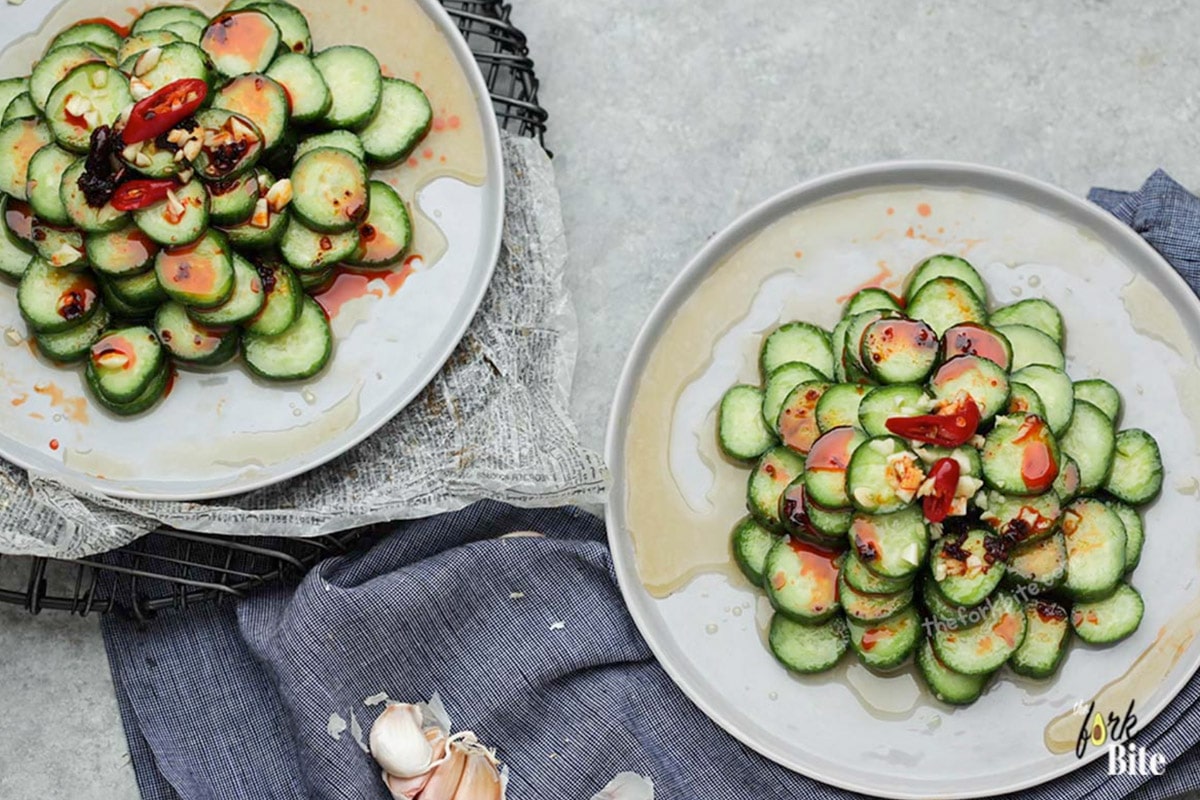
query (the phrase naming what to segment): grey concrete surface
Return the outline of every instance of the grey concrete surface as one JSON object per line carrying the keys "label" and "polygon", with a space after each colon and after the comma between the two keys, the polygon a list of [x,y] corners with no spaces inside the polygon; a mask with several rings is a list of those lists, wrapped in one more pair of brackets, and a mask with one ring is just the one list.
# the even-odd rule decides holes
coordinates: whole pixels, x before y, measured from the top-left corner
{"label": "grey concrete surface", "polygon": [[[586,442],[600,448],[612,390],[629,346],[658,295],[692,253],[740,212],[797,182],[835,169],[886,159],[928,157],[967,160],[1013,168],[1083,194],[1093,184],[1132,188],[1159,165],[1189,186],[1200,186],[1196,85],[1200,59],[1193,32],[1200,29],[1200,3],[1121,0],[881,3],[851,0],[809,2],[693,0],[515,0],[514,20],[528,33],[551,118],[550,148],[554,150],[572,253],[570,280],[580,312],[581,340],[573,409]],[[0,798],[136,798],[95,622],[0,609]],[[28,0],[18,9],[0,6],[0,43],[28,25],[47,0]]]}

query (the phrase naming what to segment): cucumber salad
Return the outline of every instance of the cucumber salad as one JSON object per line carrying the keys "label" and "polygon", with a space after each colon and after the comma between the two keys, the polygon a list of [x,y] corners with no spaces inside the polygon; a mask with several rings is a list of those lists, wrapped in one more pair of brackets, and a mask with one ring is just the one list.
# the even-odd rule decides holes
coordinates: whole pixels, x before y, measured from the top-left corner
{"label": "cucumber salad", "polygon": [[1139,560],[1145,533],[1138,508],[1154,499],[1162,487],[1163,469],[1157,442],[1142,429],[1119,429],[1122,401],[1113,385],[1099,378],[1072,381],[1065,371],[1063,322],[1057,307],[1043,299],[1028,299],[989,310],[986,284],[967,260],[940,254],[924,261],[909,275],[902,300],[879,288],[863,289],[849,299],[832,333],[802,321],[784,324],[766,337],[759,356],[763,385],[736,385],[723,396],[718,413],[718,440],[726,456],[750,465],[746,516],[732,530],[732,554],[745,576],[764,591],[775,610],[767,637],[772,654],[790,671],[813,674],[833,668],[849,649],[866,667],[882,671],[896,669],[914,655],[918,670],[937,699],[950,704],[972,704],[1005,663],[1018,675],[1044,679],[1056,671],[1073,635],[1094,646],[1117,642],[1137,630],[1143,615],[1143,599],[1128,580]]}
{"label": "cucumber salad", "polygon": [[339,267],[384,271],[403,261],[413,230],[406,203],[388,183],[371,179],[371,168],[390,166],[406,158],[431,129],[432,107],[419,86],[383,75],[377,58],[362,47],[336,46],[315,53],[305,14],[284,0],[235,0],[213,18],[189,6],[150,7],[125,31],[108,22],[84,21],[57,34],[29,75],[0,81],[0,275],[16,283],[19,308],[40,354],[59,364],[85,363],[87,385],[98,404],[121,416],[142,413],[156,404],[169,388],[174,364],[212,368],[239,355],[250,372],[272,382],[306,379],[319,373],[331,359],[333,340],[326,314],[311,296],[331,286]]}

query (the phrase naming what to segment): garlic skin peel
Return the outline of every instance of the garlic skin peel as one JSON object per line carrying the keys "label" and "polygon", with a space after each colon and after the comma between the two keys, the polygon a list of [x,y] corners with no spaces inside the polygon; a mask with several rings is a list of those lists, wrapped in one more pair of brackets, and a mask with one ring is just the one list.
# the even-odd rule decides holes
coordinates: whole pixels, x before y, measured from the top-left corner
{"label": "garlic skin peel", "polygon": [[400,778],[413,778],[428,773],[434,761],[434,747],[423,728],[424,720],[422,711],[415,705],[403,703],[389,703],[373,725],[370,735],[370,747],[371,753],[387,774]]}

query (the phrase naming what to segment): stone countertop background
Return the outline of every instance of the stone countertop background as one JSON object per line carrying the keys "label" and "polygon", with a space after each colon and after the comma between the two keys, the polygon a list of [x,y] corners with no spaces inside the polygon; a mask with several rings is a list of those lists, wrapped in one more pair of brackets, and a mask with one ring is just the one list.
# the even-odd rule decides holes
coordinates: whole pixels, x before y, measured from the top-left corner
{"label": "stone countertop background", "polygon": [[[612,394],[624,358],[645,317],[671,279],[703,242],[747,209],[802,180],[838,169],[891,158],[936,158],[972,161],[1014,169],[1082,195],[1092,185],[1134,189],[1159,165],[1187,186],[1200,186],[1197,85],[1200,63],[1193,32],[1200,29],[1200,4],[1167,1],[1089,0],[880,4],[863,0],[781,3],[776,0],[661,0],[515,0],[514,21],[526,31],[542,83],[542,101],[551,113],[548,146],[553,149],[572,254],[569,277],[582,328],[572,409],[586,444],[601,449]],[[96,621],[49,612],[37,618],[5,606],[0,611],[0,694],[5,710],[0,728],[0,799],[95,797],[129,800],[137,797]],[[32,29],[52,0],[26,0],[22,6],[0,6],[0,45]]]}

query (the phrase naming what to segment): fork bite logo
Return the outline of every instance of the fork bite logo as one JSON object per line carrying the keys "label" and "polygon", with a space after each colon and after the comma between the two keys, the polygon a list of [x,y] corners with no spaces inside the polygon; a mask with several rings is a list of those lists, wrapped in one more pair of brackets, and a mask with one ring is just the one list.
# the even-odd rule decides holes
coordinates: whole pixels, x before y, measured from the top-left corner
{"label": "fork bite logo", "polygon": [[[1131,741],[1139,720],[1134,711],[1135,705],[1132,699],[1122,717],[1111,711],[1105,714],[1096,710],[1094,701],[1088,705],[1081,727],[1075,750],[1077,758],[1083,758],[1089,746],[1101,747],[1108,743],[1108,775],[1121,775],[1157,776],[1164,774],[1166,767],[1166,756],[1161,753],[1153,753]],[[1081,711],[1083,707],[1081,702],[1076,708]]]}

